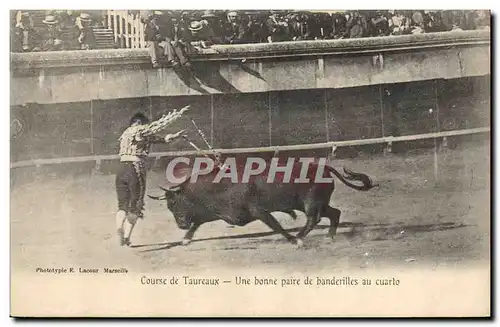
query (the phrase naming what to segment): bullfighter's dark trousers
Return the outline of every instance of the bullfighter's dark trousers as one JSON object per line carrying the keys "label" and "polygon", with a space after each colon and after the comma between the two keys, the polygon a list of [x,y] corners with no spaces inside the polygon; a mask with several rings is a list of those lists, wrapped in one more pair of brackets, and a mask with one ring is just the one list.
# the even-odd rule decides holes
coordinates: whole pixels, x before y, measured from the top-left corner
{"label": "bullfighter's dark trousers", "polygon": [[137,162],[121,162],[119,170],[116,176],[116,189],[118,200],[118,210],[121,210],[135,214],[141,217],[144,209],[144,199],[146,187],[146,166],[144,161],[139,161]]}

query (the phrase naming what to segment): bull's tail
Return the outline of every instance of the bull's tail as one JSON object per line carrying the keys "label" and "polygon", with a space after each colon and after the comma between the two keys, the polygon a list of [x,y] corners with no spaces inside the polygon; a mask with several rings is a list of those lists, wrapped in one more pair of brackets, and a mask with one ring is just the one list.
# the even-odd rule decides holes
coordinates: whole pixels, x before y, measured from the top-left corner
{"label": "bull's tail", "polygon": [[[334,174],[336,177],[346,185],[354,189],[361,191],[365,191],[369,190],[378,185],[374,184],[369,176],[365,174],[361,173],[352,172],[352,171],[344,167],[345,176],[340,173],[334,168],[330,166],[325,165],[327,171]],[[362,186],[350,183],[349,180],[353,180],[362,182]]]}

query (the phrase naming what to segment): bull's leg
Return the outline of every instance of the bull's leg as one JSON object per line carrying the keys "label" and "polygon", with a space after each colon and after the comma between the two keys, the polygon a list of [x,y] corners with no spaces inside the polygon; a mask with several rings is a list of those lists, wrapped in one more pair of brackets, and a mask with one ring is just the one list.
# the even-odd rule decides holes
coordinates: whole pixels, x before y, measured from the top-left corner
{"label": "bull's leg", "polygon": [[297,239],[286,231],[273,216],[269,213],[264,213],[266,214],[262,214],[260,220],[266,224],[268,226],[274,231],[279,233],[284,236],[287,240],[293,244],[298,244],[296,245],[300,247],[303,245]]}
{"label": "bull's leg", "polygon": [[196,231],[202,224],[202,222],[194,222],[193,224],[186,233],[182,241],[182,245],[188,245],[191,241],[193,236]]}
{"label": "bull's leg", "polygon": [[330,237],[334,240],[336,233],[339,223],[341,212],[339,209],[330,207],[329,205],[325,205],[322,212],[322,216],[326,217],[330,219],[330,227],[328,235]]}
{"label": "bull's leg", "polygon": [[303,240],[312,229],[317,225],[320,220],[321,216],[316,204],[313,204],[306,209],[307,220],[306,224],[302,230],[298,233],[296,237],[300,240]]}

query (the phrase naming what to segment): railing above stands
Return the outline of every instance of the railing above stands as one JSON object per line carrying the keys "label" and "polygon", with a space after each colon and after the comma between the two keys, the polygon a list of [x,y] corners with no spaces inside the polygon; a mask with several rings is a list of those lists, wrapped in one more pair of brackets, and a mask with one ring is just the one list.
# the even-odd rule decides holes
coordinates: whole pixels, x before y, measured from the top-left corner
{"label": "railing above stands", "polygon": [[127,10],[108,10],[106,16],[105,25],[113,31],[114,39],[115,44],[122,48],[146,48],[144,33],[144,26],[140,19],[140,13],[132,13]]}

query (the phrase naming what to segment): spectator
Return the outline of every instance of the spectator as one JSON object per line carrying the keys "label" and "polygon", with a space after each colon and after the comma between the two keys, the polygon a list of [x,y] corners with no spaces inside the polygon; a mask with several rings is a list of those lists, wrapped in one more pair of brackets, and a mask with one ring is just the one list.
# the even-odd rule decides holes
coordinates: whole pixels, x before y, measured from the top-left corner
{"label": "spectator", "polygon": [[367,23],[365,17],[358,12],[356,11],[349,15],[349,18],[346,24],[347,30],[350,39],[351,38],[361,38],[365,36],[367,32]]}
{"label": "spectator", "polygon": [[175,51],[172,47],[171,41],[172,41],[172,26],[168,26],[168,20],[164,19],[164,15],[162,11],[154,11],[153,13],[148,15],[143,21],[145,28],[145,39],[147,48],[148,48],[153,68],[160,68],[161,66],[160,60],[166,57],[170,65],[175,66],[179,64],[175,57]]}
{"label": "spectator", "polygon": [[280,14],[276,11],[272,11],[268,17],[267,21],[267,25],[269,33],[268,40],[270,43],[275,42],[280,42],[287,41],[291,40],[288,24],[282,19]]}
{"label": "spectator", "polygon": [[384,12],[380,11],[376,11],[370,15],[368,27],[368,35],[373,37],[382,36],[388,36],[390,33],[389,25],[389,21],[388,17]]}
{"label": "spectator", "polygon": [[485,10],[480,10],[476,11],[477,16],[474,21],[474,27],[477,29],[484,29],[488,30],[490,29],[490,25],[491,19],[489,11]]}
{"label": "spectator", "polygon": [[339,14],[339,13],[333,15],[333,38],[335,39],[339,39],[344,38],[347,34],[347,20],[345,15],[343,14]]}
{"label": "spectator", "polygon": [[13,51],[18,52],[23,52],[34,51],[38,50],[36,43],[38,36],[33,26],[33,22],[32,18],[29,13],[20,11],[17,15],[16,20],[16,25],[14,29],[13,42]]}
{"label": "spectator", "polygon": [[188,29],[191,31],[191,35],[190,35],[187,43],[188,45],[187,49],[189,54],[196,52],[195,48],[207,48],[214,44],[213,37],[214,39],[214,34],[212,30],[209,26],[204,24],[199,21],[192,21]]}
{"label": "spectator", "polygon": [[[372,37],[479,29],[490,29],[490,11],[449,10],[445,11],[360,11],[332,13],[285,11],[255,11],[243,12],[215,10],[204,11],[173,11],[169,12],[151,11],[146,15],[141,14],[141,20],[145,28],[145,38],[153,67],[160,67],[164,59],[170,66],[185,65],[190,66],[187,54],[195,49],[189,44],[191,39],[196,46],[207,47],[213,44],[227,44],[260,43],[308,40]],[[91,11],[78,14],[65,10],[50,10],[45,13],[44,28],[38,31],[28,12],[19,12],[17,17],[12,16],[12,42],[11,47],[13,52],[94,49],[97,44],[94,33],[94,22],[101,22],[99,18],[91,19]],[[128,11],[139,14],[144,11]]]}
{"label": "spectator", "polygon": [[411,32],[410,26],[411,20],[404,12],[400,11],[395,11],[391,18],[390,17],[389,26],[390,34],[393,35],[403,35],[410,34]]}
{"label": "spectator", "polygon": [[45,25],[45,29],[42,33],[42,45],[41,47],[42,51],[57,51],[62,50],[63,47],[62,34],[58,24],[59,22],[56,17],[57,16],[52,15],[48,15],[43,21]]}
{"label": "spectator", "polygon": [[205,13],[201,16],[202,22],[202,23],[208,25],[212,30],[214,34],[214,43],[219,44],[225,43],[224,33],[224,29],[223,24],[219,17],[211,10],[208,10],[204,12]]}
{"label": "spectator", "polygon": [[318,15],[317,22],[319,26],[320,32],[320,38],[323,39],[327,39],[332,38],[333,30],[333,20],[332,16],[328,13],[319,13]]}
{"label": "spectator", "polygon": [[425,32],[428,33],[445,31],[446,29],[443,23],[442,18],[440,12],[424,11],[424,15],[423,19],[424,19]]}
{"label": "spectator", "polygon": [[[187,42],[186,39],[189,35],[184,25],[182,25],[180,21],[177,17],[172,17],[172,32],[171,37],[167,37],[167,42],[170,42],[171,47],[167,47],[167,59],[172,62],[175,67],[178,63],[182,66],[188,67],[191,65],[186,54],[186,46]],[[172,49],[174,53],[169,53]]]}
{"label": "spectator", "polygon": [[94,33],[91,25],[92,21],[91,16],[87,13],[81,13],[79,17],[76,20],[76,25],[79,30],[78,43],[81,50],[87,50],[95,48],[96,42]]}
{"label": "spectator", "polygon": [[245,27],[239,15],[236,11],[230,11],[227,15],[227,20],[224,27],[224,43],[231,44],[238,44],[245,43]]}
{"label": "spectator", "polygon": [[411,22],[412,20],[411,33],[414,34],[420,34],[425,33],[425,27],[422,13],[418,11],[415,11],[412,15]]}
{"label": "spectator", "polygon": [[303,40],[303,36],[305,33],[305,24],[300,20],[300,16],[299,13],[293,12],[295,13],[290,13],[287,17],[287,21],[289,28],[290,35],[293,41],[296,41]]}
{"label": "spectator", "polygon": [[304,13],[303,17],[306,27],[306,32],[304,35],[304,39],[307,40],[316,40],[321,38],[321,27],[315,15],[311,13],[310,14]]}
{"label": "spectator", "polygon": [[73,11],[57,11],[53,13],[59,19],[59,27],[61,32],[63,43],[63,50],[81,50],[80,42],[79,44],[78,40],[80,34],[80,30],[77,24],[77,18],[73,16]]}
{"label": "spectator", "polygon": [[249,38],[252,43],[266,43],[268,39],[269,33],[266,23],[265,18],[264,20],[263,15],[258,12],[253,11],[244,13],[248,16]]}

